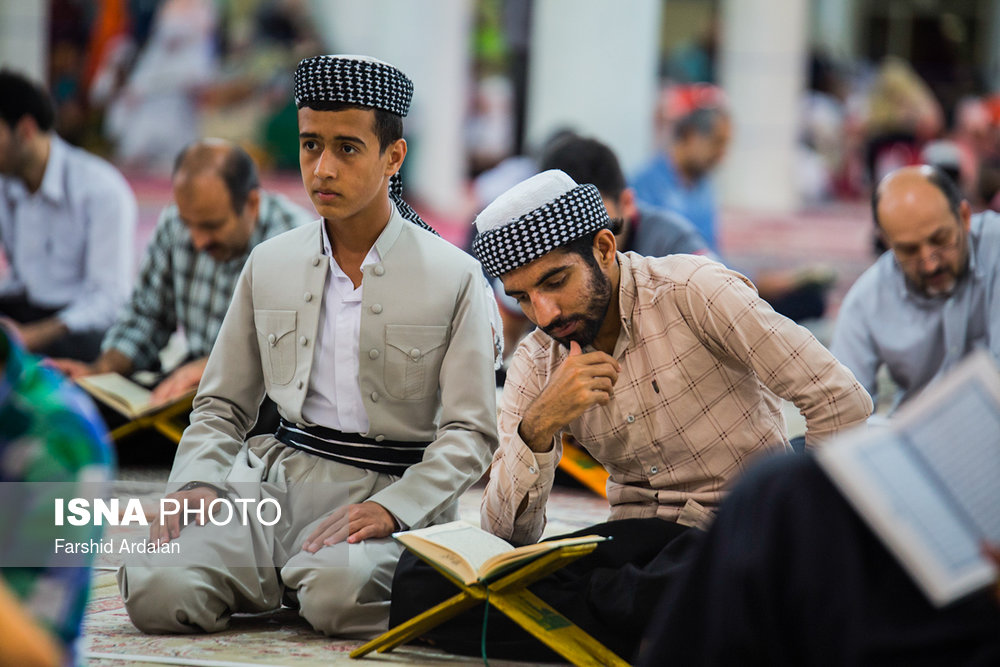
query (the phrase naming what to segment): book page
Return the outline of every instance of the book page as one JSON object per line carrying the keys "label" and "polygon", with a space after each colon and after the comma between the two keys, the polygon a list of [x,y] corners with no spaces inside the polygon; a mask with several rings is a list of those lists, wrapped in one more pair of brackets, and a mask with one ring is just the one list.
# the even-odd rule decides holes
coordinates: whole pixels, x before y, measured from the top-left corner
{"label": "book page", "polygon": [[981,385],[971,382],[934,413],[921,415],[917,424],[904,428],[905,444],[911,447],[916,461],[923,466],[924,472],[938,487],[944,497],[953,504],[952,508],[968,532],[995,543],[1000,543],[1000,498],[996,497],[1000,476],[1000,414]]}
{"label": "book page", "polygon": [[991,359],[973,354],[957,371],[904,407],[887,428],[851,435],[829,444],[816,455],[836,484],[934,603],[942,605],[991,582],[995,574],[993,567],[980,551],[982,542],[1000,543],[1000,380]]}
{"label": "book page", "polygon": [[77,383],[94,396],[122,412],[127,416],[134,416],[148,409],[151,395],[150,391],[125,377],[116,373],[104,373],[78,378]]}
{"label": "book page", "polygon": [[[470,565],[473,571],[478,571],[482,564],[494,555],[511,551],[515,548],[502,539],[466,522],[457,521],[408,532],[425,540],[444,547],[453,552]],[[398,538],[406,544],[404,537],[407,533],[401,533]]]}
{"label": "book page", "polygon": [[563,547],[604,541],[609,538],[598,535],[581,536],[545,541],[534,544],[523,546],[489,558],[478,570],[481,580],[491,580],[519,565],[528,561],[534,560],[550,552]]}

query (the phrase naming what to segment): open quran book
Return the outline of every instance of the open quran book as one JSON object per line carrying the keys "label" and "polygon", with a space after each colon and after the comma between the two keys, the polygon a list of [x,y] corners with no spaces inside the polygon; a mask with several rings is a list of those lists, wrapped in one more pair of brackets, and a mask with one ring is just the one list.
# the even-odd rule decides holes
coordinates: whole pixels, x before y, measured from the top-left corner
{"label": "open quran book", "polygon": [[393,537],[413,552],[438,565],[466,584],[489,581],[514,568],[567,545],[584,544],[603,541],[609,538],[598,535],[591,535],[541,542],[516,548],[505,541],[467,522],[457,521],[416,530],[394,533]]}
{"label": "open quran book", "polygon": [[195,392],[191,391],[173,400],[155,405],[151,403],[151,391],[139,384],[117,373],[104,373],[77,378],[76,383],[96,399],[112,408],[130,420],[159,412],[181,401],[191,398]]}
{"label": "open quran book", "polygon": [[845,435],[819,450],[817,458],[844,495],[905,568],[932,602],[941,606],[996,581],[996,567],[981,553],[983,543],[1000,544],[1000,375],[989,352],[975,351],[950,373],[904,405],[884,427]]}

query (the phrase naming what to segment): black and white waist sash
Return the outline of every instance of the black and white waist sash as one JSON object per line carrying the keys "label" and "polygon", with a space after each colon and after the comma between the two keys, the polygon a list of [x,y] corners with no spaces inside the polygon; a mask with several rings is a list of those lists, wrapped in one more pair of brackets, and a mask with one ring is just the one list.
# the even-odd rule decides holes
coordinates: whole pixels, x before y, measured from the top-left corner
{"label": "black and white waist sash", "polygon": [[431,442],[398,441],[385,439],[380,441],[355,433],[346,433],[330,428],[319,426],[299,426],[282,418],[274,437],[285,445],[328,459],[353,466],[378,472],[401,476],[409,466],[421,461],[425,450]]}

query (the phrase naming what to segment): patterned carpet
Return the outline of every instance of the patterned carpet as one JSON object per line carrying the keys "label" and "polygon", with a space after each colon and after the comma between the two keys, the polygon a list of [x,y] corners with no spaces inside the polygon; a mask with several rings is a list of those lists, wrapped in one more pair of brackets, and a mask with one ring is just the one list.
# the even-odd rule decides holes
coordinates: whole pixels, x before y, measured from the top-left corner
{"label": "patterned carpet", "polygon": [[[92,667],[118,667],[122,665],[188,665],[204,667],[225,667],[275,665],[281,667],[353,664],[361,667],[365,664],[482,665],[482,660],[453,656],[422,647],[402,647],[386,654],[373,654],[361,662],[350,660],[348,653],[360,645],[359,641],[334,639],[317,634],[293,610],[284,609],[268,614],[234,616],[228,631],[210,635],[174,636],[144,635],[134,628],[124,610],[112,569],[95,571],[91,599],[86,612],[81,652],[86,664]],[[556,487],[549,505],[549,523],[546,536],[574,531],[607,519],[607,501],[589,492],[567,487]],[[477,486],[467,492],[460,501],[461,518],[478,524],[478,509],[483,487]],[[490,664],[501,667],[528,663],[490,660]]]}

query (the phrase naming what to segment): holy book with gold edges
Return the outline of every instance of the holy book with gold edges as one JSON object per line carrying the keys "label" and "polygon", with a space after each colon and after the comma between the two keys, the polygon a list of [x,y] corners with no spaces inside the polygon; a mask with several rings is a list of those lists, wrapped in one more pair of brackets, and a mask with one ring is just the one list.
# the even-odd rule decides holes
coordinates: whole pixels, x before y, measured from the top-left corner
{"label": "holy book with gold edges", "polygon": [[195,392],[193,390],[176,399],[162,403],[151,403],[151,391],[139,384],[117,373],[103,373],[77,378],[76,383],[96,399],[112,408],[130,420],[156,413],[193,396]]}
{"label": "holy book with gold edges", "polygon": [[447,571],[467,585],[493,580],[512,569],[541,557],[564,546],[586,544],[604,541],[609,538],[597,534],[546,541],[515,548],[504,540],[466,522],[456,521],[415,530],[394,533],[393,537],[411,551]]}

